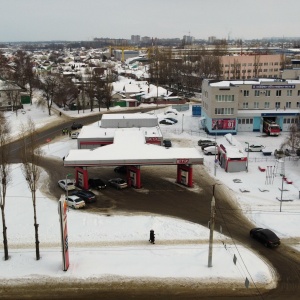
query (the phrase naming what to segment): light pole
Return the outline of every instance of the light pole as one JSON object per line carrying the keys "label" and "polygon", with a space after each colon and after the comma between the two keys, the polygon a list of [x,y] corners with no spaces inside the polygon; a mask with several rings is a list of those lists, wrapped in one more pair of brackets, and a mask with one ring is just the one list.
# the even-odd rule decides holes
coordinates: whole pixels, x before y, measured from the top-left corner
{"label": "light pole", "polygon": [[282,210],[282,204],[283,192],[284,178],[284,174],[280,174],[280,175],[282,178],[282,183],[281,192],[280,207],[280,213]]}
{"label": "light pole", "polygon": [[213,194],[211,204],[211,210],[210,227],[209,245],[208,266],[208,267],[212,267],[212,261],[213,243],[213,236],[215,221],[215,196],[214,198],[215,185],[213,185]]}
{"label": "light pole", "polygon": [[247,145],[247,163],[246,170],[248,173],[249,159],[249,142],[245,142]]}
{"label": "light pole", "polygon": [[184,114],[182,114],[182,134],[183,132],[183,128],[184,118]]}

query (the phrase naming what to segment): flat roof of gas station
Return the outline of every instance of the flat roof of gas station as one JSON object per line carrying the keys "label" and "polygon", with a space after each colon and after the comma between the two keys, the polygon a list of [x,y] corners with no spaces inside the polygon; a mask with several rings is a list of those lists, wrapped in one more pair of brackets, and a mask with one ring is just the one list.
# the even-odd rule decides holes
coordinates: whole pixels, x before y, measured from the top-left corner
{"label": "flat roof of gas station", "polygon": [[81,149],[71,150],[64,160],[64,166],[108,166],[131,165],[164,165],[187,164],[203,164],[203,155],[195,148],[167,148],[157,145],[147,144],[143,132],[137,128],[131,128],[131,130],[125,129],[117,129],[115,132],[114,140],[113,144],[108,145],[92,149]]}

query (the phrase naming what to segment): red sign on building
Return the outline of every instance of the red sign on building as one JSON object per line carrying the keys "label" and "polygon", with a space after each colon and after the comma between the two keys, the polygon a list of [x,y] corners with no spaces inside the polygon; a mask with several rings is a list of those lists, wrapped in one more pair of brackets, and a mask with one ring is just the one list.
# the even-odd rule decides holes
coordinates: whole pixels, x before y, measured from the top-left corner
{"label": "red sign on building", "polygon": [[236,122],[236,120],[234,119],[212,119],[212,130],[235,130]]}

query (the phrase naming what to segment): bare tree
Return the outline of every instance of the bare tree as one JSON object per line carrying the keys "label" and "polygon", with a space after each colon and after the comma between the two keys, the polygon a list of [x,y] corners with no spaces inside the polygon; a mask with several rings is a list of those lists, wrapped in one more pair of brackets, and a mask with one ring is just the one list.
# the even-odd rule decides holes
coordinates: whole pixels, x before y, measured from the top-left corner
{"label": "bare tree", "polygon": [[5,209],[6,197],[7,187],[10,181],[10,167],[9,160],[10,154],[9,147],[9,143],[11,140],[11,135],[9,126],[5,118],[1,112],[0,114],[0,204],[2,219],[3,236],[4,254],[4,260],[8,260],[9,256],[8,255],[8,251],[7,230],[5,216]]}
{"label": "bare tree", "polygon": [[42,78],[40,82],[40,86],[43,92],[43,96],[45,100],[47,105],[48,111],[49,116],[51,116],[51,110],[54,98],[55,98],[60,83],[60,79],[56,76],[52,75],[47,75],[46,77]]}
{"label": "bare tree", "polygon": [[32,201],[34,213],[35,242],[36,246],[36,259],[39,260],[40,258],[39,243],[38,230],[39,224],[37,223],[36,204],[36,193],[38,181],[40,177],[41,173],[41,169],[39,166],[40,159],[43,154],[42,149],[38,146],[37,139],[37,133],[34,122],[29,117],[26,126],[22,126],[21,130],[20,137],[23,143],[21,150],[22,166],[22,171],[32,195]]}

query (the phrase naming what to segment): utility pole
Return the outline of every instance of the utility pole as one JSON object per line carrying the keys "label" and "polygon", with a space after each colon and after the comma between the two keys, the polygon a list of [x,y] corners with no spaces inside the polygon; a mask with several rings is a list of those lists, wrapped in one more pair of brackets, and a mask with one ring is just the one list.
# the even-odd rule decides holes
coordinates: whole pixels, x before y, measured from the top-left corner
{"label": "utility pole", "polygon": [[214,198],[215,185],[213,185],[213,194],[211,204],[211,210],[210,227],[209,245],[208,266],[208,267],[212,267],[212,259],[213,241],[213,236],[215,221],[215,196]]}

